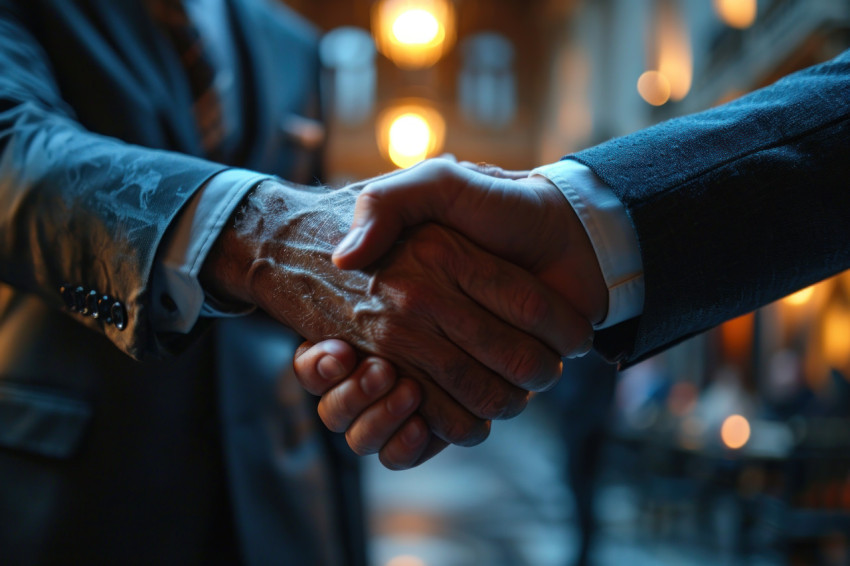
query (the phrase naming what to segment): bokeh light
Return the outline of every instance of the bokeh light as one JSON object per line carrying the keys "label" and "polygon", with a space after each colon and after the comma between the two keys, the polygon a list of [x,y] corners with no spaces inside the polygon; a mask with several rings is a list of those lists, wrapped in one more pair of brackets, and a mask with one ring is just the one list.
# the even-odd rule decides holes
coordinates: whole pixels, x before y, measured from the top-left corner
{"label": "bokeh light", "polygon": [[658,71],[651,70],[643,73],[639,78],[637,84],[637,89],[641,97],[648,103],[654,106],[660,106],[666,103],[670,99],[671,89],[670,82],[667,77]]}
{"label": "bokeh light", "polygon": [[731,449],[740,449],[749,441],[751,432],[750,424],[746,418],[740,415],[731,415],[724,420],[721,429],[721,438],[724,444]]}
{"label": "bokeh light", "polygon": [[429,67],[443,57],[454,45],[456,32],[455,27],[456,16],[454,4],[449,0],[378,0],[372,7],[372,33],[378,50],[400,68],[413,69]]}
{"label": "bokeh light", "polygon": [[814,286],[810,286],[785,297],[783,300],[786,304],[797,306],[803,305],[807,303],[812,299],[815,290]]}
{"label": "bokeh light", "polygon": [[439,152],[442,148],[445,131],[445,122],[439,112],[423,103],[401,103],[384,111],[379,118],[377,124],[377,134],[379,147],[383,155],[398,167],[404,168],[415,164]]}
{"label": "bokeh light", "polygon": [[433,14],[423,9],[413,9],[402,13],[398,16],[392,26],[393,36],[401,43],[409,45],[425,45],[435,40],[441,32],[441,26]]}
{"label": "bokeh light", "polygon": [[721,20],[729,26],[739,29],[744,29],[750,27],[755,21],[757,14],[757,0],[714,0],[713,4],[715,11]]}
{"label": "bokeh light", "polygon": [[400,167],[406,167],[421,161],[427,157],[432,134],[431,128],[423,116],[413,113],[406,113],[395,119],[390,127],[389,138],[389,150],[392,161]]}

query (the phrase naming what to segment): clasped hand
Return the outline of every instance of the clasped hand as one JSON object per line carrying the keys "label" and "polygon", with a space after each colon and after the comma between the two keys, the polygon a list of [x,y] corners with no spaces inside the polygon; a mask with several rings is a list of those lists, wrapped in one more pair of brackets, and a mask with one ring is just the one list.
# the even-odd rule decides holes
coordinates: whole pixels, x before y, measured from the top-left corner
{"label": "clasped hand", "polygon": [[[320,396],[319,415],[330,429],[345,433],[350,447],[359,454],[378,453],[384,465],[397,470],[416,466],[441,450],[447,442],[469,445],[483,441],[489,430],[489,420],[514,416],[525,407],[529,392],[549,388],[560,377],[560,357],[586,354],[592,343],[592,322],[603,319],[607,308],[607,289],[587,235],[567,200],[549,180],[444,160],[432,160],[367,183],[357,197],[350,230],[333,252],[332,261],[353,279],[368,278],[367,293],[351,301],[345,313],[362,332],[336,333],[333,340],[303,344],[295,358],[296,375],[305,389]],[[328,335],[304,334],[309,341]]]}

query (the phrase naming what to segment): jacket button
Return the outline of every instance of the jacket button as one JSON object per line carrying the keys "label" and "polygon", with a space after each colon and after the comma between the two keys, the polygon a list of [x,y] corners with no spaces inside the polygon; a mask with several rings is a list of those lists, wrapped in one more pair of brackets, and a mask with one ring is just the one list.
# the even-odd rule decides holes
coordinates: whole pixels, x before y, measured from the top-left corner
{"label": "jacket button", "polygon": [[101,295],[97,301],[98,317],[102,320],[107,324],[111,324],[112,322],[111,310],[112,300],[108,295]]}
{"label": "jacket button", "polygon": [[124,330],[126,326],[126,311],[124,305],[119,301],[117,301],[112,304],[111,309],[111,315],[112,321],[115,326],[118,330]]}
{"label": "jacket button", "polygon": [[81,313],[86,315],[86,297],[87,293],[85,288],[81,286],[77,286],[73,291],[73,305],[71,308],[72,311]]}
{"label": "jacket button", "polygon": [[98,307],[98,293],[94,290],[90,290],[86,296],[85,302],[86,306],[85,312],[82,314],[88,314],[96,319],[99,318],[100,313]]}

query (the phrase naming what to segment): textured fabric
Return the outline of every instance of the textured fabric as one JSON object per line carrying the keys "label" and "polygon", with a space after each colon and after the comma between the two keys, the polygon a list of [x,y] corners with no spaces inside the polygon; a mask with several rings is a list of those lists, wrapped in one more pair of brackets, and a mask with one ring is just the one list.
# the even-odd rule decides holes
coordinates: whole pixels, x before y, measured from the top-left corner
{"label": "textured fabric", "polygon": [[567,157],[589,166],[621,199],[638,235],[645,277],[645,302],[642,316],[597,334],[596,344],[608,357],[631,364],[679,341],[850,267],[850,68],[850,51],[833,60],[787,77],[771,86],[715,109],[670,121]]}
{"label": "textured fabric", "polygon": [[594,330],[604,329],[639,315],[643,308],[643,274],[639,248],[636,235],[623,205],[610,189],[585,166],[572,160],[564,160],[534,169],[531,174],[545,177],[557,186],[573,208],[585,229],[596,254],[608,291],[608,309],[603,321],[594,321]]}
{"label": "textured fabric", "polygon": [[[203,564],[364,565],[363,525],[346,513],[361,511],[355,457],[332,442],[315,415],[315,399],[305,394],[289,399],[287,408],[306,416],[299,432],[275,424],[288,413],[274,403],[274,385],[286,369],[266,362],[290,357],[297,339],[260,317],[197,324],[187,336],[156,333],[152,321],[151,269],[174,219],[207,180],[230,167],[240,167],[305,183],[317,177],[318,154],[295,144],[278,126],[291,114],[317,119],[318,83],[317,39],[313,29],[276,1],[227,0],[243,102],[227,164],[208,160],[192,111],[193,91],[174,46],[153,21],[144,0],[0,0],[0,372],[2,433],[0,440],[0,559],[3,564]],[[123,331],[92,317],[66,311],[58,289],[68,281],[113,296],[126,306],[127,324]],[[227,329],[236,324],[262,324],[265,340],[253,340],[254,333]],[[307,516],[292,491],[314,505]],[[316,540],[335,545],[339,552],[331,555]],[[281,466],[289,456],[299,458],[300,466]],[[239,365],[226,363],[225,357],[239,353]]]}

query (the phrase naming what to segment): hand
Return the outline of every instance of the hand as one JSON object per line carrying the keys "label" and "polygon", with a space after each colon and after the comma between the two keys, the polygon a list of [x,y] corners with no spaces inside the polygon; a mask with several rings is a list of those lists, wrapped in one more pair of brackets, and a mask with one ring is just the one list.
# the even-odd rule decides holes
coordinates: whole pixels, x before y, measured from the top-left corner
{"label": "hand", "polygon": [[431,434],[427,424],[422,417],[415,413],[422,396],[415,381],[397,378],[393,366],[381,358],[367,357],[358,363],[356,351],[347,344],[338,340],[328,340],[315,345],[306,342],[299,347],[294,358],[295,373],[302,387],[316,395],[321,395],[318,411],[323,423],[332,431],[345,432],[346,440],[354,452],[360,455],[378,453],[383,466],[393,470],[407,469],[420,464],[443,449],[447,445]]}
{"label": "hand", "polygon": [[486,250],[530,271],[575,306],[576,310],[590,321],[602,321],[607,311],[607,289],[589,238],[571,206],[556,187],[543,177],[520,178],[526,172],[509,172],[490,165],[479,167],[468,163],[458,164],[442,158],[420,163],[401,175],[376,179],[366,185],[357,200],[354,218],[349,233],[334,252],[333,261],[342,269],[358,269],[370,264],[386,252],[406,227],[425,222],[436,222],[453,228]]}
{"label": "hand", "polygon": [[337,337],[395,364],[401,376],[416,380],[422,392],[421,412],[436,435],[444,441],[467,445],[481,442],[489,432],[488,419],[512,417],[524,408],[529,390],[545,389],[556,382],[560,374],[560,355],[578,350],[589,332],[589,325],[568,304],[524,271],[482,251],[457,234],[434,225],[414,231],[386,260],[365,271],[340,271],[330,261],[331,252],[350,222],[355,191],[310,191],[266,181],[247,198],[234,223],[221,233],[202,270],[201,279],[205,289],[220,299],[255,304],[312,341]]}

